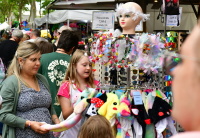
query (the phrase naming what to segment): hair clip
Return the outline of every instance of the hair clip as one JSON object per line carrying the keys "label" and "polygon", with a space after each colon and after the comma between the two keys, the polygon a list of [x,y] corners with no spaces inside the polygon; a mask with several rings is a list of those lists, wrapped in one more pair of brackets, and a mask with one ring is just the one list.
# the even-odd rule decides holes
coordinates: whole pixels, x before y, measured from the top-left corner
{"label": "hair clip", "polygon": [[85,52],[84,55],[87,56],[88,56],[87,52]]}

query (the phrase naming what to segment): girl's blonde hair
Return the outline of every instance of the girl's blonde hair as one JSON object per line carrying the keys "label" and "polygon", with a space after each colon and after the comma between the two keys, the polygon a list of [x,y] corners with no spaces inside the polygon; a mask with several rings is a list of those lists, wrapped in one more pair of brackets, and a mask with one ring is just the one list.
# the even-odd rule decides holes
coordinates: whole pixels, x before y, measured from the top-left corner
{"label": "girl's blonde hair", "polygon": [[8,69],[7,74],[7,76],[13,75],[17,75],[15,76],[20,79],[20,65],[18,61],[19,56],[20,57],[24,59],[25,59],[32,55],[36,53],[39,53],[40,51],[39,47],[34,43],[30,42],[25,42],[21,43],[17,49],[17,50]]}
{"label": "girl's blonde hair", "polygon": [[100,115],[94,115],[96,116],[92,116],[85,122],[84,123],[81,128],[79,132],[78,138],[103,138],[101,137],[106,138],[114,138],[111,126],[109,121],[104,117]]}
{"label": "girl's blonde hair", "polygon": [[[84,56],[88,56],[90,54],[87,51],[83,50],[77,49],[74,53],[70,61],[69,67],[67,69],[66,74],[64,78],[64,81],[67,81],[65,80],[72,82],[70,83],[74,83],[79,87],[80,85],[78,79],[76,77],[77,73],[75,68],[80,59]],[[92,72],[87,79],[86,77],[86,82],[88,83],[90,87],[94,88],[95,87],[94,82],[94,78]]]}

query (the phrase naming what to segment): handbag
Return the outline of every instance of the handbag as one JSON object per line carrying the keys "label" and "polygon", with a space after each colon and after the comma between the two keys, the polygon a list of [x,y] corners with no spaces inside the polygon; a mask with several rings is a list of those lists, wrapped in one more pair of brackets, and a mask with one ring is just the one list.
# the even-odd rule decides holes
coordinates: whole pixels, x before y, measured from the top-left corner
{"label": "handbag", "polygon": [[6,72],[5,74],[6,70],[6,69],[1,58],[0,59],[0,83],[3,82],[4,78],[5,80]]}

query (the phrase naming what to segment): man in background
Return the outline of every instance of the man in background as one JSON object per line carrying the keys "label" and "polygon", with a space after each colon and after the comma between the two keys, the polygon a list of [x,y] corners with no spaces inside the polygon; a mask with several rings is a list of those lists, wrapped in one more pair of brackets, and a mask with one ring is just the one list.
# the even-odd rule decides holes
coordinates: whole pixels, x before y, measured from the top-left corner
{"label": "man in background", "polygon": [[75,31],[65,30],[61,33],[57,47],[57,50],[54,52],[46,54],[42,54],[41,60],[41,64],[40,68],[38,72],[46,77],[49,83],[50,87],[50,91],[52,98],[52,103],[54,104],[54,108],[58,116],[59,116],[61,112],[61,108],[58,101],[57,96],[57,92],[59,88],[61,83],[63,80],[71,58],[71,54],[77,49],[78,45],[79,38]]}
{"label": "man in background", "polygon": [[68,26],[64,25],[62,26],[58,29],[57,36],[56,35],[57,39],[56,42],[52,45],[54,45],[54,51],[58,50],[57,49],[58,42],[61,34],[63,30],[68,30],[73,31],[71,30],[73,29]]}
{"label": "man in background", "polygon": [[8,68],[9,65],[11,60],[12,60],[18,47],[19,42],[20,42],[23,37],[23,32],[20,30],[14,30],[12,33],[12,35],[10,39],[8,40],[1,41],[3,42],[0,45],[0,58],[1,58],[3,62],[5,67]]}
{"label": "man in background", "polygon": [[32,31],[31,31],[30,35],[30,39],[26,41],[33,42],[34,42],[38,39],[40,39],[44,41],[49,41],[44,38],[40,37],[41,35],[41,31],[37,29],[36,29]]}

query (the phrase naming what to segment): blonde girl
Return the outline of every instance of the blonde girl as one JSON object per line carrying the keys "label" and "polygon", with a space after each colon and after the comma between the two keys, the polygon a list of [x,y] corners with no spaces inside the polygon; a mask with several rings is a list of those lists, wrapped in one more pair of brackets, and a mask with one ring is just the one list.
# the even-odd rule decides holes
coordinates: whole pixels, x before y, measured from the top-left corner
{"label": "blonde girl", "polygon": [[[98,81],[95,81],[93,77],[92,70],[92,65],[90,61],[89,62],[88,54],[86,51],[77,49],[74,53],[70,61],[70,64],[67,70],[64,80],[59,89],[58,94],[58,99],[59,99],[62,111],[63,118],[66,119],[69,115],[73,113],[73,106],[79,97],[82,91],[86,89],[86,87],[90,87],[94,88],[98,83]],[[80,120],[76,125],[68,130],[64,131],[61,135],[63,138],[71,137],[76,138],[80,127]]]}
{"label": "blonde girl", "polygon": [[96,116],[92,116],[85,122],[84,123],[81,128],[79,133],[78,138],[103,138],[101,137],[106,138],[114,138],[112,131],[112,129],[109,121],[104,117],[100,115],[94,115]]}

